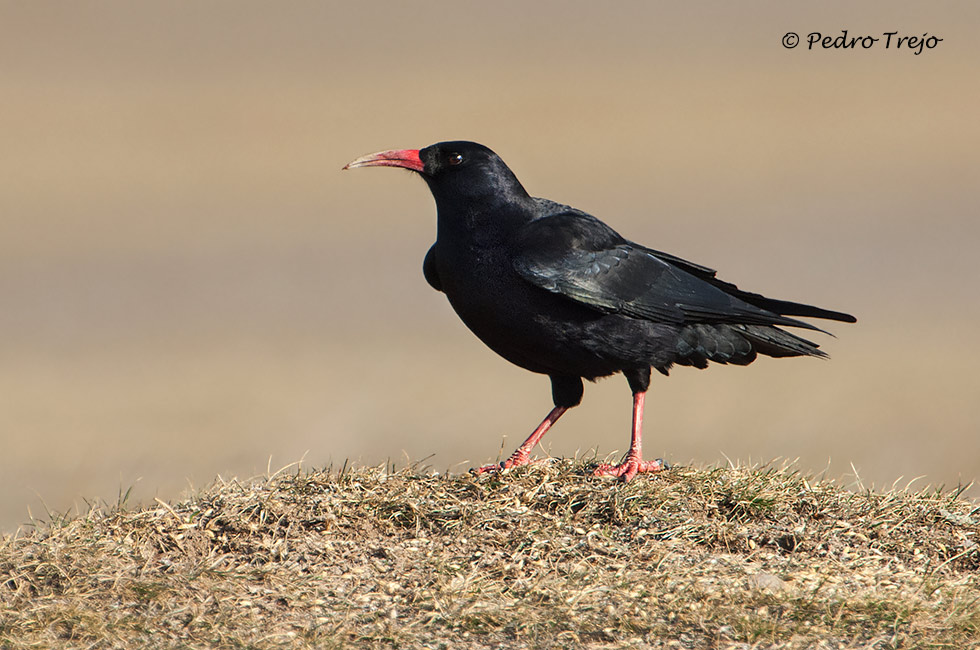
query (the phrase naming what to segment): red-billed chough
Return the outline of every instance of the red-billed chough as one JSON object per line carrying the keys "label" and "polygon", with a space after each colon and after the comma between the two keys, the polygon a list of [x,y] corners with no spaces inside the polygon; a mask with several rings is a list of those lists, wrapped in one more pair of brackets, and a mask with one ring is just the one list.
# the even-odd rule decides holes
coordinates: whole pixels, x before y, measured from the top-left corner
{"label": "red-billed chough", "polygon": [[434,197],[438,213],[437,238],[423,260],[423,276],[434,289],[444,292],[460,318],[486,345],[513,364],[551,377],[554,409],[507,461],[479,468],[479,472],[505,469],[529,463],[531,450],[565,411],[581,402],[584,378],[592,380],[622,371],[633,393],[632,445],[620,465],[599,465],[594,474],[617,476],[628,481],[640,472],[658,472],[665,466],[662,460],[643,461],[641,449],[643,407],[653,368],[665,375],[674,364],[704,368],[711,362],[747,365],[759,354],[773,357],[826,356],[816,344],[780,328],[821,329],[792,317],[810,317],[855,323],[853,316],[808,305],[767,298],[718,279],[714,270],[627,240],[597,218],[569,206],[530,196],[511,170],[493,151],[475,142],[440,142],[420,150],[392,150],[361,157],[344,167],[391,166],[415,171],[425,180]]}

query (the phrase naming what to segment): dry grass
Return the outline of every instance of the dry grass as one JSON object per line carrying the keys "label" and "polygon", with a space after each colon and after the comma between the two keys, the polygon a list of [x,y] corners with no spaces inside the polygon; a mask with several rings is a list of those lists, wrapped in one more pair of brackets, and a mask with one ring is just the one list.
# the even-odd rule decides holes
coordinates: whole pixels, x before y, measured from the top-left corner
{"label": "dry grass", "polygon": [[84,517],[59,519],[0,543],[0,648],[207,647],[252,648],[428,647],[433,648],[562,647],[642,648],[980,648],[980,508],[942,490],[855,493],[784,467],[675,468],[654,479],[642,477],[627,485],[587,477],[588,462],[564,461],[515,471],[499,477],[438,476],[416,468],[394,471],[384,468],[284,473],[251,482],[220,481],[186,501],[141,509],[95,507]]}

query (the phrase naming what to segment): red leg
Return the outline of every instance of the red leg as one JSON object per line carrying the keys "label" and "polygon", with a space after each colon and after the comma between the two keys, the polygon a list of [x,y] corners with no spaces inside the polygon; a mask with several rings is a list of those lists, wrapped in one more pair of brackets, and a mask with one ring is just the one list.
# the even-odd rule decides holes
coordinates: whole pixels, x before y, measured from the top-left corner
{"label": "red leg", "polygon": [[530,463],[530,452],[550,428],[568,408],[556,406],[515,452],[506,460],[498,464],[487,465],[476,469],[475,473],[479,474],[491,471],[501,471]]}
{"label": "red leg", "polygon": [[665,468],[662,460],[642,461],[642,423],[645,392],[638,392],[634,394],[631,446],[624,460],[619,465],[601,464],[594,472],[594,476],[613,476],[620,477],[626,482],[630,481],[636,474],[646,472],[658,472]]}

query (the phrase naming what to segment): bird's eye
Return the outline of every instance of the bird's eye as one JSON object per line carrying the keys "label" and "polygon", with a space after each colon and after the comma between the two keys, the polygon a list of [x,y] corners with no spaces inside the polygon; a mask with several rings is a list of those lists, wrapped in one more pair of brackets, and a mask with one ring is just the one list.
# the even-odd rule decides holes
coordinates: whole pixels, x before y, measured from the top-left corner
{"label": "bird's eye", "polygon": [[463,163],[463,158],[462,154],[458,153],[453,153],[449,155],[448,160],[449,164],[454,166]]}

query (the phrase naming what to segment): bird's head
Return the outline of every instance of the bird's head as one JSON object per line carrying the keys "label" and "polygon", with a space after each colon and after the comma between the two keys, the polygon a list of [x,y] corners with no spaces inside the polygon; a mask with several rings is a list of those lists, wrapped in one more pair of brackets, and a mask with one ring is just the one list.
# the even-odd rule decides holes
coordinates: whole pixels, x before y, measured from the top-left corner
{"label": "bird's head", "polygon": [[440,208],[444,205],[457,205],[461,202],[481,202],[486,205],[513,199],[526,200],[528,195],[516,177],[498,155],[488,148],[477,143],[464,141],[452,141],[434,144],[419,150],[410,149],[385,151],[360,157],[347,165],[343,169],[373,166],[401,167],[418,173],[428,184]]}

